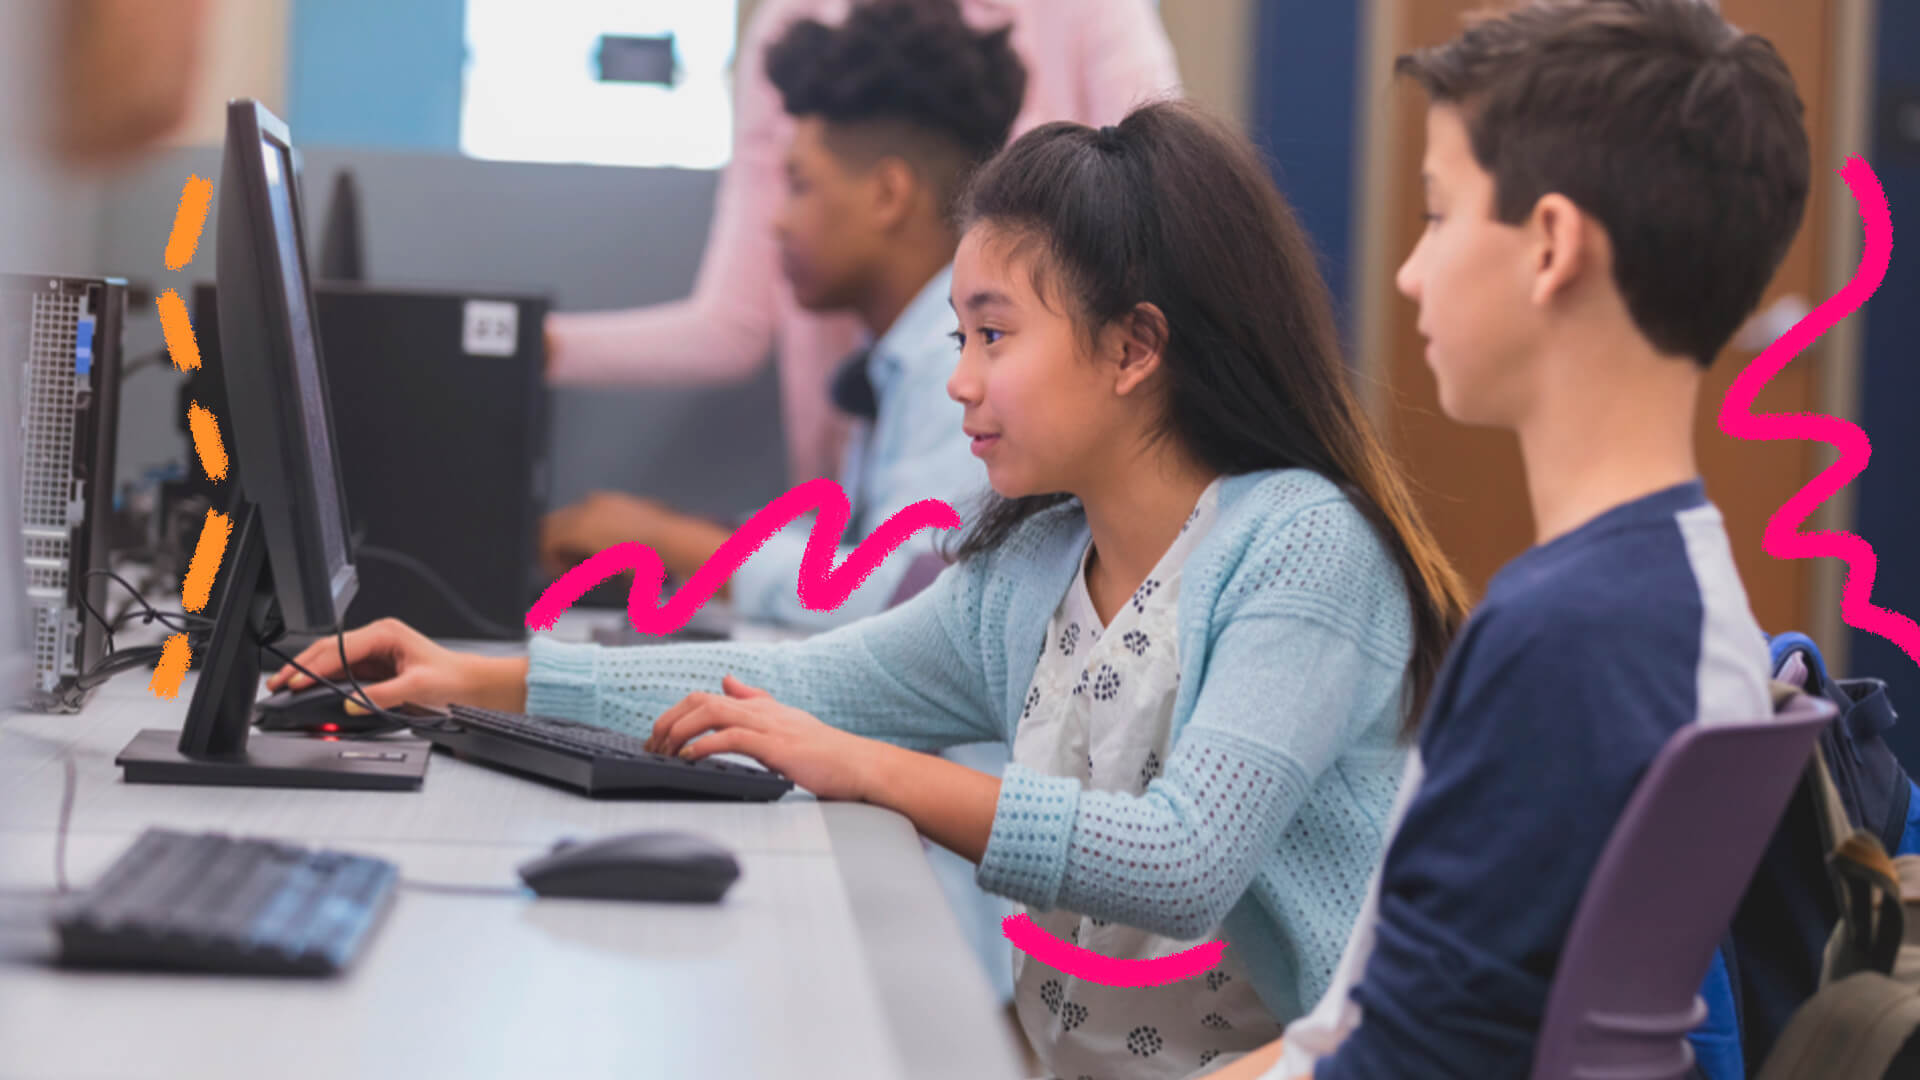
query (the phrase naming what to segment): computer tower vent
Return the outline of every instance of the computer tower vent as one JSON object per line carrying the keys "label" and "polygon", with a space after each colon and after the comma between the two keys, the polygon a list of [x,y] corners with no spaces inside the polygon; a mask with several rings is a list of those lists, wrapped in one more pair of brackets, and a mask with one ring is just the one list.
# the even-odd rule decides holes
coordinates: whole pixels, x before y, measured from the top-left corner
{"label": "computer tower vent", "polygon": [[65,711],[78,708],[87,695],[76,684],[77,677],[100,658],[103,628],[88,625],[81,598],[93,599],[97,610],[104,607],[104,581],[86,578],[87,570],[107,566],[107,517],[110,512],[117,407],[120,339],[125,301],[124,283],[104,279],[0,277],[9,307],[26,315],[25,340],[5,342],[5,350],[18,358],[19,437],[21,554],[32,628],[33,671],[28,706]]}

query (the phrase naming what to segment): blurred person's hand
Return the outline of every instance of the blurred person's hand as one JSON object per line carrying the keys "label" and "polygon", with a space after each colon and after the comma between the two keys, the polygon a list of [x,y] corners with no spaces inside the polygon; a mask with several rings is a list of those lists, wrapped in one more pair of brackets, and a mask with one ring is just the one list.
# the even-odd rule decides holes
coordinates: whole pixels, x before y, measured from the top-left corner
{"label": "blurred person's hand", "polygon": [[583,559],[615,544],[632,541],[653,546],[658,539],[672,529],[679,516],[659,501],[618,492],[598,491],[573,504],[548,514],[542,521],[540,548],[543,567],[548,574],[557,576]]}
{"label": "blurred person's hand", "polygon": [[[551,576],[558,576],[585,558],[620,543],[636,542],[653,549],[670,575],[685,580],[701,568],[728,538],[731,533],[715,524],[676,511],[658,501],[622,493],[601,491],[592,493],[579,502],[548,514],[541,525],[540,552],[543,569]],[[725,600],[730,591],[723,585],[716,595]]]}
{"label": "blurred person's hand", "polygon": [[57,58],[54,65],[52,148],[68,165],[97,166],[121,162],[181,125],[197,75],[208,18],[209,0],[56,0],[59,17]]}

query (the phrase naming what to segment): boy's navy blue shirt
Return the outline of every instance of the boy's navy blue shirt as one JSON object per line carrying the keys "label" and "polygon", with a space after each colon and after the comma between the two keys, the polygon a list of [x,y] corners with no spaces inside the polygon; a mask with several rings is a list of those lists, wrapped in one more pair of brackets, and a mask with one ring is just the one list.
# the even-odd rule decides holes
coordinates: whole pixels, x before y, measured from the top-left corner
{"label": "boy's navy blue shirt", "polygon": [[1767,650],[1735,568],[1721,519],[1696,480],[1625,504],[1513,560],[1496,576],[1444,665],[1418,739],[1424,778],[1397,827],[1382,868],[1374,947],[1352,996],[1362,1012],[1359,1025],[1314,1071],[1319,1080],[1392,1077],[1526,1077],[1547,996],[1571,919],[1612,828],[1643,772],[1671,735],[1688,722],[1746,721],[1769,714]]}

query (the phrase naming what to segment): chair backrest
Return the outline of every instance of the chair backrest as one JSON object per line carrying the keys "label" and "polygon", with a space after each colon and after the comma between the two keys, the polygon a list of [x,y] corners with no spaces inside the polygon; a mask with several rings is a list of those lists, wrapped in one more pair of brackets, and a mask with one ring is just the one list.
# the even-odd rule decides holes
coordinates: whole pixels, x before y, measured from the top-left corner
{"label": "chair backrest", "polygon": [[888,602],[889,609],[905,602],[929,585],[949,563],[937,552],[924,552],[911,562]]}
{"label": "chair backrest", "polygon": [[1573,919],[1551,990],[1534,1058],[1534,1080],[1667,1080],[1686,1076],[1694,1060],[1687,1036],[1706,1015],[1696,993],[1765,847],[1809,759],[1815,738],[1837,713],[1831,701],[1796,694],[1772,719],[1754,723],[1685,726],[1668,741],[1641,780],[1611,833]]}

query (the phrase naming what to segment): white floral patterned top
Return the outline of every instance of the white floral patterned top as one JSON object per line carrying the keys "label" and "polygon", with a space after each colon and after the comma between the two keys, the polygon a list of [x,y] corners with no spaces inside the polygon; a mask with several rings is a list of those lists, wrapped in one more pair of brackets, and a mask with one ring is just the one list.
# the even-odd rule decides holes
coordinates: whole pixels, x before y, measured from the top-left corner
{"label": "white floral patterned top", "polygon": [[[1049,624],[1046,648],[1030,684],[1014,741],[1013,760],[1040,773],[1077,778],[1085,789],[1144,794],[1169,756],[1171,727],[1180,674],[1176,624],[1181,565],[1216,516],[1219,483],[1215,481],[1202,494],[1181,533],[1128,602],[1103,627],[1086,586],[1087,553],[1082,554],[1079,574]],[[1180,1080],[1276,1039],[1283,1028],[1262,1004],[1229,945],[1220,964],[1203,976],[1153,988],[1114,988],[1066,975],[1016,949],[1014,953],[1015,1002],[1023,1028],[1049,1072],[1062,1080]],[[1063,910],[1026,910],[1031,921],[1062,940],[1113,958],[1150,960],[1218,939],[1219,931],[1185,942]]]}

